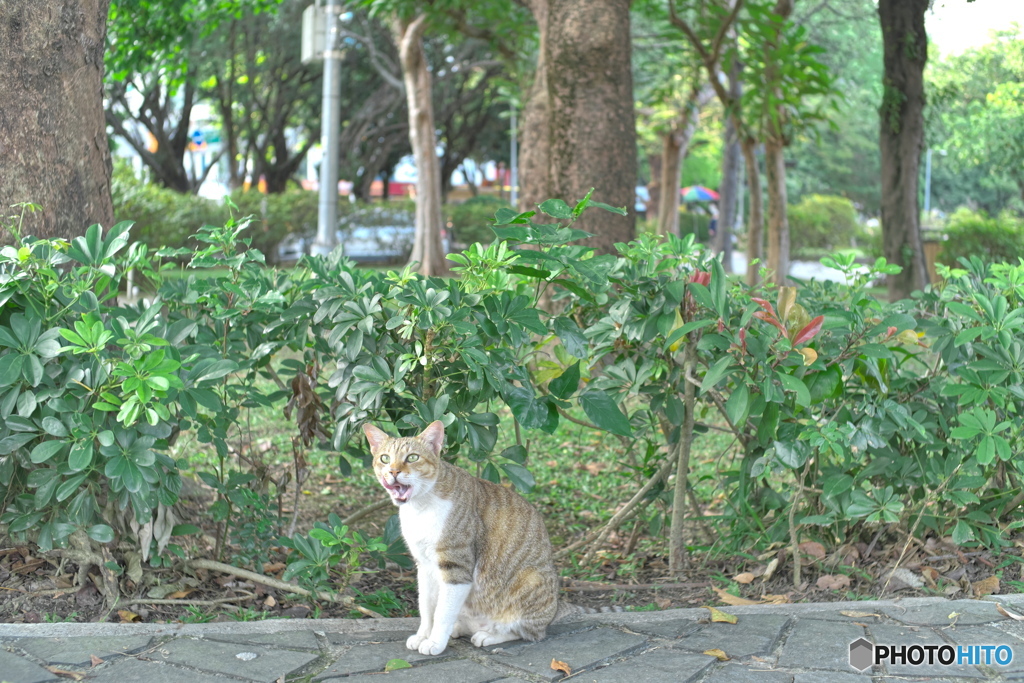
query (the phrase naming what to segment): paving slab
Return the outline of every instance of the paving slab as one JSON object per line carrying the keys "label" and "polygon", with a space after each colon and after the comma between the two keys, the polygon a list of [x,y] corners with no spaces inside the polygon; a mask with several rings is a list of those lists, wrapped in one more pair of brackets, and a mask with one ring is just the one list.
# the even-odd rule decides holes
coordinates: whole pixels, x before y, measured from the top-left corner
{"label": "paving slab", "polygon": [[435,661],[449,659],[457,655],[451,646],[438,656],[424,655],[406,648],[405,641],[409,633],[402,640],[373,643],[353,646],[332,663],[328,668],[318,674],[315,680],[319,680],[346,675],[361,673],[382,673],[387,663],[393,659],[400,659],[414,665],[427,660]]}
{"label": "paving slab", "polygon": [[212,640],[242,644],[247,643],[272,646],[281,649],[288,649],[314,651],[319,651],[319,644],[314,633],[311,629],[310,631],[296,631],[273,634],[213,634],[207,637]]}
{"label": "paving slab", "polygon": [[[930,628],[924,627],[885,625],[869,626],[870,635],[868,639],[876,644],[899,645],[944,645],[949,644]],[[980,678],[985,677],[978,668],[970,665],[957,665],[945,666],[937,662],[928,665],[927,658],[922,664],[916,665],[905,663],[885,663],[887,673],[899,676],[955,676],[959,678]]]}
{"label": "paving slab", "polygon": [[178,667],[168,664],[131,658],[124,658],[88,673],[87,682],[92,683],[225,683],[232,681],[237,683],[240,679]]}
{"label": "paving slab", "polygon": [[768,654],[774,649],[783,630],[789,622],[789,617],[784,615],[745,615],[738,617],[738,624],[718,623],[711,623],[673,643],[673,647],[694,652],[703,652],[710,649],[721,649],[731,658],[743,658],[751,656]]}
{"label": "paving slab", "polygon": [[0,649],[0,681],[7,683],[40,683],[47,681],[59,680],[56,675],[27,659]]}
{"label": "paving slab", "polygon": [[326,632],[327,641],[333,645],[361,644],[385,642],[405,642],[409,636],[414,634],[416,630],[406,631],[399,631],[381,631],[369,633],[352,633]]}
{"label": "paving slab", "polygon": [[658,648],[634,656],[624,661],[613,663],[606,667],[599,668],[582,676],[581,680],[590,683],[614,683],[625,681],[645,682],[650,681],[672,681],[676,683],[690,683],[698,680],[717,660],[714,656],[692,654],[666,648]]}
{"label": "paving slab", "polygon": [[630,630],[641,633],[667,639],[677,639],[690,634],[702,628],[702,624],[698,620],[694,619],[680,618],[660,622],[648,623],[642,623],[635,626],[631,626]]}
{"label": "paving slab", "polygon": [[[865,623],[869,624],[876,623],[881,623],[888,617],[880,610],[873,611],[869,610],[843,609],[845,610],[824,610],[799,615],[801,620],[833,621],[841,623]],[[828,628],[826,625],[821,628]]]}
{"label": "paving slab", "polygon": [[794,678],[793,674],[765,669],[764,665],[752,666],[745,666],[735,663],[728,663],[713,672],[709,677],[705,679],[705,683],[793,683]]}
{"label": "paving slab", "polygon": [[816,672],[812,673],[799,673],[795,674],[793,679],[794,683],[866,683],[871,680],[871,675],[869,671],[859,675],[858,674],[835,672]]}
{"label": "paving slab", "polygon": [[821,621],[799,619],[789,634],[781,651],[778,662],[778,667],[809,669],[822,669],[843,672],[857,672],[849,665],[849,644],[865,635],[864,628],[855,624],[838,623],[830,624],[825,628]]}
{"label": "paving slab", "polygon": [[241,678],[269,683],[301,669],[318,658],[317,654],[272,648],[263,645],[231,643],[191,638],[179,638],[163,644],[153,652],[145,655],[145,659],[162,662],[204,671],[224,674]]}
{"label": "paving slab", "polygon": [[1001,629],[985,625],[954,629],[944,629],[941,633],[958,645],[970,646],[979,645],[1008,645],[1014,652],[1014,658],[1007,666],[992,665],[987,668],[1000,674],[1024,672],[1024,643],[1018,638]]}
{"label": "paving slab", "polygon": [[960,626],[993,623],[1008,619],[999,613],[994,602],[975,600],[956,600],[905,606],[897,604],[883,609],[884,613],[893,619],[904,624],[942,627],[954,624]]}
{"label": "paving slab", "polygon": [[105,660],[113,657],[139,651],[150,644],[151,638],[147,636],[137,636],[135,637],[82,637],[50,638],[22,638],[17,643],[18,647],[41,660],[53,665],[80,666],[90,666],[92,655]]}
{"label": "paving slab", "polygon": [[612,628],[598,628],[587,631],[507,648],[503,651],[494,653],[493,660],[553,681],[560,679],[564,675],[549,668],[552,659],[566,662],[575,672],[593,668],[604,662],[632,654],[644,648],[647,642],[645,637],[628,633]]}
{"label": "paving slab", "polygon": [[[468,660],[457,660],[423,665],[408,669],[393,670],[385,675],[388,683],[414,682],[419,683],[489,683],[501,677],[501,673]],[[327,681],[333,680],[348,683],[383,683],[380,672],[341,677],[335,676],[316,679]]]}

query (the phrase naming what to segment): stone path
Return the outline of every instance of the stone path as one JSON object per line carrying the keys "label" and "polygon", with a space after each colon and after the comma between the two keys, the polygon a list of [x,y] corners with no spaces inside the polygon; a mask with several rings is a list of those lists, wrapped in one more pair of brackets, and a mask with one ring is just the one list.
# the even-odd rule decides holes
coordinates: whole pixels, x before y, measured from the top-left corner
{"label": "stone path", "polygon": [[[578,683],[642,683],[653,681],[716,683],[856,683],[860,681],[974,680],[1001,681],[1024,679],[1024,623],[999,613],[997,603],[1024,615],[1024,594],[973,600],[918,598],[905,600],[722,608],[739,619],[736,624],[709,622],[707,609],[692,609],[583,616],[551,627],[547,639],[536,643],[513,642],[481,650],[463,640],[453,641],[443,655],[429,658],[407,650],[403,644],[418,624],[415,619],[262,621],[182,625],[138,624],[0,624],[0,682],[25,683],[72,680],[74,672],[96,682],[205,683],[232,681],[308,681],[454,683],[554,682],[565,675],[551,668],[552,658],[569,664]],[[918,646],[916,653],[932,651],[934,661],[918,665],[892,660],[870,666],[861,672],[851,666],[851,642],[870,663],[872,646]],[[967,660],[946,667],[939,662],[943,649]],[[1002,665],[988,648],[990,663],[984,664],[984,646],[1003,646]],[[392,659],[411,667],[384,673]],[[727,660],[706,653],[718,649]],[[903,652],[912,662],[914,647]]]}

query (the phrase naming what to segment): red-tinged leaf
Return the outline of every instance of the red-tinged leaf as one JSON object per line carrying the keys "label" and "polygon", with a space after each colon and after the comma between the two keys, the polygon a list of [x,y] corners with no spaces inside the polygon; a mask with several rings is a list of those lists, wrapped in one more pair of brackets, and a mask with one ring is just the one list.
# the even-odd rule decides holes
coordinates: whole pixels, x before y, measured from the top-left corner
{"label": "red-tinged leaf", "polygon": [[742,328],[739,333],[739,336],[741,341],[742,349],[744,354],[748,354],[746,338],[746,328]]}
{"label": "red-tinged leaf", "polygon": [[709,285],[711,276],[710,272],[700,271],[695,271],[690,278],[690,283],[698,283],[707,286]]}
{"label": "red-tinged leaf", "polygon": [[752,301],[760,305],[764,310],[768,312],[775,318],[775,310],[772,304],[766,300],[761,298],[752,297]]}
{"label": "red-tinged leaf", "polygon": [[824,321],[824,316],[818,316],[805,326],[793,339],[793,346],[804,344],[812,340],[821,329]]}
{"label": "red-tinged leaf", "polygon": [[886,339],[891,338],[896,332],[898,328],[894,326],[891,326],[887,328],[887,330]]}
{"label": "red-tinged leaf", "polygon": [[757,311],[753,313],[754,317],[773,325],[785,336],[788,332],[785,328],[777,319],[773,314],[766,311]]}

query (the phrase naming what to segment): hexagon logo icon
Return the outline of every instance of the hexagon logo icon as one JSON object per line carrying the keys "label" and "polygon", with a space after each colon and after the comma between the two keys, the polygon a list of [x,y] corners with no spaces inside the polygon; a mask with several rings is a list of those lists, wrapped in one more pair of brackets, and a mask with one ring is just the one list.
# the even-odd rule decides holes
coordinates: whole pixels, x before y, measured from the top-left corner
{"label": "hexagon logo icon", "polygon": [[873,644],[864,638],[860,638],[850,643],[849,662],[852,667],[862,672],[873,664],[873,652],[874,648]]}

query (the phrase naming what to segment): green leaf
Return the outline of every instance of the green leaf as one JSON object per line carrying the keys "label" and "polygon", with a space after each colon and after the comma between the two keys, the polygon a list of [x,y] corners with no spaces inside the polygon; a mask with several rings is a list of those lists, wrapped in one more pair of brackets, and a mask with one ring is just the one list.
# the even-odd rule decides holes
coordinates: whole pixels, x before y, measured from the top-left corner
{"label": "green leaf", "polygon": [[740,384],[731,394],[725,405],[727,415],[732,424],[742,430],[749,410],[749,388],[744,384]]}
{"label": "green leaf", "polygon": [[970,526],[963,520],[958,520],[951,535],[954,544],[961,546],[969,541],[974,539],[974,533]]}
{"label": "green leaf", "polygon": [[626,216],[628,213],[625,207],[617,207],[601,202],[591,200],[588,206],[593,206],[619,215]]}
{"label": "green leaf", "polygon": [[526,463],[527,452],[525,447],[517,444],[504,449],[500,454],[500,457],[512,460],[518,464],[522,465]]}
{"label": "green leaf", "polygon": [[114,533],[112,528],[105,524],[98,524],[91,527],[87,530],[87,535],[92,539],[100,543],[108,543],[114,540]]}
{"label": "green leaf", "polygon": [[560,199],[555,198],[546,200],[538,206],[541,211],[550,216],[560,219],[573,219],[573,210],[567,203]]}
{"label": "green leaf", "polygon": [[68,465],[72,471],[77,472],[84,470],[91,464],[93,457],[93,446],[90,439],[89,441],[83,441],[74,443],[69,454]]}
{"label": "green leaf", "polygon": [[554,319],[553,324],[553,328],[555,333],[559,338],[568,353],[577,358],[584,359],[588,357],[588,342],[576,322],[570,318],[561,316]]}
{"label": "green leaf", "polygon": [[714,307],[713,309],[723,321],[728,319],[728,302],[726,296],[726,290],[728,278],[720,261],[716,257],[711,264],[712,268],[709,286],[709,290]]}
{"label": "green leaf", "polygon": [[202,531],[200,527],[190,524],[178,524],[173,527],[171,533],[172,536],[179,536],[200,534]]}
{"label": "green leaf", "polygon": [[401,659],[390,659],[385,666],[385,672],[389,672],[402,669],[406,669],[413,668],[411,664],[405,660]]}
{"label": "green leaf", "polygon": [[563,373],[549,382],[548,388],[551,394],[557,398],[565,400],[570,398],[576,391],[579,385],[580,377],[579,361],[577,361],[563,372]]}
{"label": "green leaf", "polygon": [[68,436],[69,433],[66,426],[62,421],[55,417],[47,416],[42,419],[42,427],[47,433],[53,436],[62,438]]}
{"label": "green leaf", "polygon": [[517,489],[524,493],[529,493],[535,485],[535,480],[532,474],[524,466],[514,463],[505,463],[500,466],[500,468]]}
{"label": "green leaf", "polygon": [[808,451],[799,442],[795,443],[790,443],[774,441],[774,446],[777,459],[790,468],[795,469],[803,466],[809,455]]}
{"label": "green leaf", "polygon": [[0,357],[0,386],[7,386],[19,380],[21,376],[24,359],[23,354],[12,352]]}
{"label": "green leaf", "polygon": [[776,374],[785,390],[794,392],[796,396],[796,403],[798,406],[807,407],[811,405],[811,396],[809,391],[805,384],[799,379],[784,372],[777,372]]}
{"label": "green leaf", "polygon": [[612,398],[605,391],[591,390],[579,396],[579,402],[587,415],[594,424],[615,434],[625,436],[631,436],[631,427],[629,421]]}
{"label": "green leaf", "polygon": [[38,464],[45,462],[57,454],[65,446],[66,442],[55,440],[49,440],[40,443],[35,446],[31,452],[30,459],[33,463]]}
{"label": "green leaf", "polygon": [[732,365],[732,357],[728,355],[724,355],[708,371],[705,376],[700,388],[700,392],[702,395],[714,387],[726,376]]}

